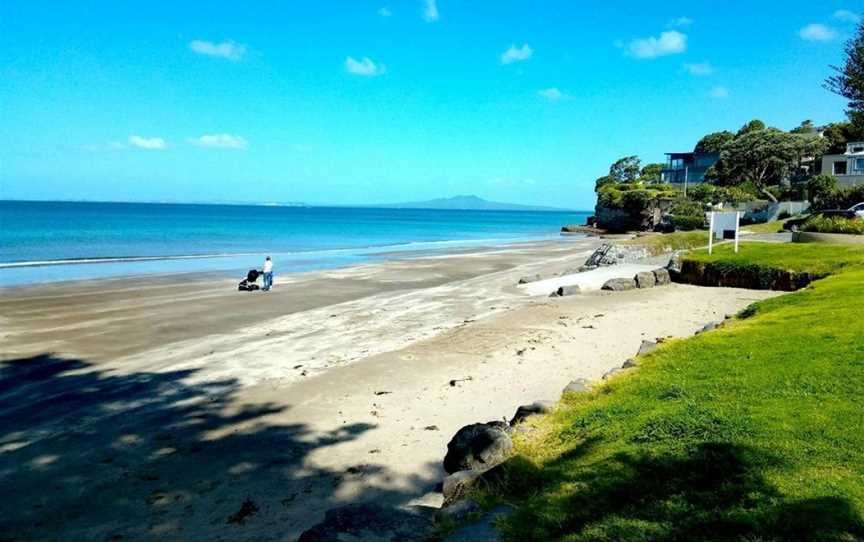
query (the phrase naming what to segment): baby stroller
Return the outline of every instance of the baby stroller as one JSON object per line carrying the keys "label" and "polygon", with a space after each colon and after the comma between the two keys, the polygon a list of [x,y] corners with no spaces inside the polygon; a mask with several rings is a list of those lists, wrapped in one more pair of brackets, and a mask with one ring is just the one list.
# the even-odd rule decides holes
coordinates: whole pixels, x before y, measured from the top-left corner
{"label": "baby stroller", "polygon": [[258,270],[252,269],[248,271],[246,278],[241,281],[238,285],[238,291],[255,291],[261,289],[257,283],[258,278],[261,274]]}

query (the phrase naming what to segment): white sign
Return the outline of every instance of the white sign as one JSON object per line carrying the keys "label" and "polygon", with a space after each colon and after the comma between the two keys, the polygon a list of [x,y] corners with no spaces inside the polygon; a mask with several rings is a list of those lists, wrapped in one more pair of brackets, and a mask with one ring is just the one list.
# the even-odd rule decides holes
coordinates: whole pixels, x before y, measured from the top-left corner
{"label": "white sign", "polygon": [[734,238],[734,251],[738,253],[739,238],[740,212],[711,212],[709,222],[709,254],[713,252],[713,244],[714,240],[722,240]]}

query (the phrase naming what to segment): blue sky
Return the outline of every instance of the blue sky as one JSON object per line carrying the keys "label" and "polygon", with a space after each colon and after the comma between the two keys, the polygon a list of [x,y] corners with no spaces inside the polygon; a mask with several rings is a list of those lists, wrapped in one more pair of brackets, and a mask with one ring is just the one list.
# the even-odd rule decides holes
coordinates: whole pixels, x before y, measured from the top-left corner
{"label": "blue sky", "polygon": [[0,5],[0,198],[49,199],[299,202],[344,204],[407,201],[469,193],[495,200],[585,208],[593,207],[593,181],[619,156],[638,153],[646,161],[662,161],[664,151],[688,150],[705,132],[736,128],[754,116],[787,130],[807,118],[821,124],[843,119],[844,101],[820,87],[832,64],[841,63],[843,42],[851,36],[864,3],[851,1],[788,1],[778,10],[776,2],[629,2],[414,0],[283,2],[50,2],[7,0]]}

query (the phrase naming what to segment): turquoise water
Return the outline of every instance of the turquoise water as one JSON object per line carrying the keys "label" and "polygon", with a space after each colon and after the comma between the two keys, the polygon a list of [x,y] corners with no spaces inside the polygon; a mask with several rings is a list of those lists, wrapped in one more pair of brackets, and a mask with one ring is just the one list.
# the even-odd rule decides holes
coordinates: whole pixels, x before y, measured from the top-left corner
{"label": "turquoise water", "polygon": [[277,274],[351,265],[385,258],[408,257],[419,251],[500,245],[511,242],[559,238],[560,227],[566,223],[584,223],[587,212],[535,212],[428,210],[327,207],[271,207],[267,206],[0,201],[0,286],[157,273],[202,272],[224,271],[234,273],[260,267],[264,255],[272,255]]}

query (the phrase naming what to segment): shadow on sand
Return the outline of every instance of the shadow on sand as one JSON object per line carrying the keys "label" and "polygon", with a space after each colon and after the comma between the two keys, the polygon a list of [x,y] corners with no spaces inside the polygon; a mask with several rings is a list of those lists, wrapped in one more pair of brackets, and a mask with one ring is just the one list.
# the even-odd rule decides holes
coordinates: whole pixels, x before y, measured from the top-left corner
{"label": "shadow on sand", "polygon": [[[0,495],[0,540],[81,539],[93,540],[176,539],[236,540],[290,540],[320,519],[324,508],[345,504],[344,485],[366,475],[387,482],[387,467],[368,463],[343,473],[309,466],[305,460],[314,450],[349,442],[376,427],[368,424],[343,425],[328,433],[313,432],[303,424],[281,425],[265,418],[284,412],[287,407],[272,404],[242,405],[235,399],[239,384],[231,379],[191,386],[183,382],[195,371],[121,373],[103,370],[79,359],[63,359],[48,354],[3,362],[0,366]],[[434,481],[419,475],[393,489],[373,489],[394,484],[365,484],[362,494],[349,496],[352,502],[374,500],[391,504],[402,504]]]}

